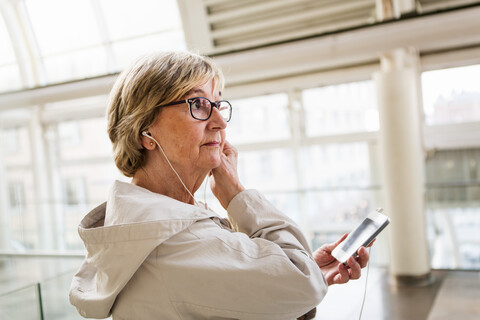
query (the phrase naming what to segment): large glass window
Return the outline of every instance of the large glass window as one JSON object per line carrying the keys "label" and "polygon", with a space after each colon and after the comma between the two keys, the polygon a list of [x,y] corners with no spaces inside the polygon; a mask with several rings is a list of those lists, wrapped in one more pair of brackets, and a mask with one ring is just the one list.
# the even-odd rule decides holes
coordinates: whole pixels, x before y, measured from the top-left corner
{"label": "large glass window", "polygon": [[8,187],[9,207],[9,211],[10,209],[12,213],[19,212],[21,213],[25,204],[25,200],[24,187],[23,182],[15,181],[11,182],[9,182]]}
{"label": "large glass window", "polygon": [[35,1],[25,0],[33,30],[44,61],[49,82],[57,82],[107,73],[106,54],[102,47],[102,40],[97,21],[90,1],[84,1],[72,0],[68,1],[56,0]]}
{"label": "large glass window", "polygon": [[99,0],[105,19],[106,25],[112,41],[125,40],[160,32],[169,32],[181,30],[181,21],[176,0],[164,0],[160,1],[142,0],[130,1],[108,0]]}
{"label": "large glass window", "polygon": [[[377,161],[375,155],[376,145],[370,141],[361,141],[353,143],[341,143],[336,140],[324,140],[321,144],[315,139],[320,135],[340,135],[355,132],[364,132],[378,129],[378,116],[374,86],[371,81],[365,81],[304,90],[298,95],[277,94],[233,100],[234,114],[227,130],[227,137],[240,147],[238,168],[240,177],[246,187],[258,189],[281,210],[298,222],[312,239],[312,244],[314,248],[327,241],[334,241],[342,234],[349,231],[355,224],[372,210],[379,206],[381,197],[376,171],[371,165]],[[285,142],[284,147],[279,147],[279,142]],[[296,104],[300,108],[289,108]],[[302,100],[296,100],[300,96]]]}
{"label": "large glass window", "polygon": [[480,87],[479,83],[480,65],[470,66],[424,72],[422,76],[423,100],[425,119],[426,125],[436,125],[467,122],[480,121]]}
{"label": "large glass window", "polygon": [[227,137],[233,143],[237,144],[262,142],[279,140],[283,140],[290,137],[290,129],[288,103],[288,98],[285,93],[253,97],[244,99],[232,100],[231,102],[233,109],[232,119],[228,126]]}
{"label": "large glass window", "polygon": [[432,256],[432,267],[437,268],[480,268],[480,234],[477,230],[480,230],[480,149],[465,149],[461,150],[454,150],[438,151],[426,161],[427,195],[427,213],[429,221],[429,237]]}
{"label": "large glass window", "polygon": [[426,126],[457,124],[453,127],[457,131],[451,131],[451,146],[446,150],[431,150],[426,161],[426,209],[428,221],[428,234],[433,268],[441,268],[480,269],[480,240],[479,236],[480,220],[480,145],[475,145],[473,138],[470,148],[455,149],[455,140],[460,146],[472,133],[462,128],[462,123],[480,123],[480,87],[477,80],[480,73],[480,65],[462,67],[430,71],[422,73],[423,104]]}
{"label": "large glass window", "polygon": [[13,128],[0,130],[0,134],[2,145],[2,149],[0,152],[0,170],[2,174],[2,189],[5,194],[2,194],[0,200],[7,205],[2,205],[0,212],[3,216],[1,219],[5,224],[2,231],[9,235],[7,242],[2,243],[3,249],[23,251],[38,248],[40,241],[38,228],[39,224],[38,206],[36,200],[35,186],[32,165],[32,161],[30,137],[27,127],[23,126]]}
{"label": "large glass window", "polygon": [[89,210],[106,201],[108,189],[115,179],[128,180],[116,169],[112,156],[112,147],[106,132],[106,118],[91,118],[80,120],[59,122],[49,128],[51,142],[49,143],[50,153],[56,155],[55,165],[51,165],[57,179],[56,183],[60,186],[62,199],[60,203],[60,213],[62,217],[57,226],[65,242],[65,249],[82,249],[82,245],[76,230],[79,222]]}
{"label": "large glass window", "polygon": [[369,143],[365,142],[338,144],[334,143],[304,147],[302,151],[302,174],[306,189],[305,196],[306,207],[305,220],[314,235],[312,247],[316,247],[328,241],[335,241],[342,234],[349,231],[362,219],[377,207],[381,206],[381,190],[375,178],[374,170],[371,166],[376,160]]}
{"label": "large glass window", "polygon": [[372,81],[365,81],[315,88],[303,91],[303,98],[306,116],[306,132],[307,136],[340,134],[356,132],[375,131],[379,129],[378,119],[378,115],[374,85]]}
{"label": "large glass window", "polygon": [[139,55],[158,50],[177,50],[186,49],[185,41],[179,12],[176,0],[165,0],[159,1],[143,0],[132,2],[133,1],[100,0],[100,6],[101,10],[105,17],[105,29],[112,42],[112,50],[118,67],[122,68],[130,64],[133,58],[135,58]]}
{"label": "large glass window", "polygon": [[[124,0],[117,1],[109,0],[90,1],[76,0],[48,0],[42,1],[24,0],[28,12],[27,23],[31,24],[36,43],[30,45],[38,45],[41,56],[41,65],[33,67],[46,71],[47,83],[54,83],[116,72],[131,63],[132,59],[140,55],[159,50],[177,50],[186,49],[179,11],[175,0],[164,0],[160,1],[142,0],[133,2]],[[0,33],[0,40],[5,36]],[[0,60],[0,71],[3,64]]]}
{"label": "large glass window", "polygon": [[11,44],[11,40],[6,27],[5,22],[2,15],[0,15],[0,46],[1,50],[0,59],[0,91],[9,91],[21,88],[21,80],[19,71],[12,45]]}

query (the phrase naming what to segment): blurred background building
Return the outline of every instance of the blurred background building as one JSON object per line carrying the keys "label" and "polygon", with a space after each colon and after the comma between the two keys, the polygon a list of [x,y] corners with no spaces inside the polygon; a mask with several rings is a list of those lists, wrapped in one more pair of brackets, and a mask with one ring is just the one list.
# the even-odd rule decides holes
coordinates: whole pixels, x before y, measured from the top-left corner
{"label": "blurred background building", "polygon": [[[239,151],[239,174],[246,187],[259,189],[277,206],[299,223],[314,249],[350,230],[373,209],[383,206],[394,222],[378,239],[372,255],[372,265],[394,277],[431,277],[431,270],[480,270],[480,1],[466,0],[263,0],[0,0],[0,319],[36,319],[42,314],[45,319],[75,319],[75,310],[67,305],[68,284],[85,251],[75,228],[89,210],[106,200],[108,188],[115,179],[130,181],[116,170],[106,130],[105,114],[109,92],[119,72],[140,55],[159,50],[190,50],[213,57],[223,68],[227,81],[224,97],[232,102],[234,113],[226,135]],[[201,187],[196,194],[217,211],[224,211],[208,189]],[[417,264],[398,260],[408,252]],[[406,190],[405,184],[419,187],[420,192]],[[395,158],[402,164],[406,158],[411,164],[393,166]],[[387,313],[370,318],[387,318]]]}

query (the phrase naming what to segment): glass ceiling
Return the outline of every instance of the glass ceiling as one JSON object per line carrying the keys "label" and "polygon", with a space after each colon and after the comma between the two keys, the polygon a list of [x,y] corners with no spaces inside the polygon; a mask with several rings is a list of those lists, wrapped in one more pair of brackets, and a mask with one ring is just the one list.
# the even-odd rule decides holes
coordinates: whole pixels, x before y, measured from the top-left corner
{"label": "glass ceiling", "polygon": [[179,12],[176,0],[20,0],[12,1],[0,0],[0,93],[5,92],[98,76],[117,72],[130,63],[135,57],[156,50],[185,50],[186,46]]}

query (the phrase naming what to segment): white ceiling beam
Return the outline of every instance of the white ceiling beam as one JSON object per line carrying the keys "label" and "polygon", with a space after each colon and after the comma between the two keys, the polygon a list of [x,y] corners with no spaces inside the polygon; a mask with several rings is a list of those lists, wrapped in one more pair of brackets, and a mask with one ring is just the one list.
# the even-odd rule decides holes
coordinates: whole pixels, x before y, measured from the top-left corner
{"label": "white ceiling beam", "polygon": [[230,86],[227,78],[227,87],[223,92],[224,96],[230,99],[237,99],[269,94],[284,92],[291,90],[302,90],[310,88],[319,87],[357,81],[363,81],[371,79],[371,75],[378,70],[380,64],[374,63],[348,68],[343,68],[293,76],[265,81]]}
{"label": "white ceiling beam", "polygon": [[214,45],[210,33],[210,27],[208,21],[208,15],[204,3],[200,0],[177,0],[178,6],[181,17],[187,47],[192,50],[203,52],[209,52],[213,51]]}
{"label": "white ceiling beam", "polygon": [[117,75],[111,75],[107,76],[72,82],[25,90],[1,94],[0,95],[0,111],[11,109],[36,105],[40,105],[48,103],[94,96],[108,94],[112,87]]}
{"label": "white ceiling beam", "polygon": [[227,3],[231,1],[232,0],[203,0],[203,1],[205,4],[205,6],[209,6],[221,4]]}
{"label": "white ceiling beam", "polygon": [[292,25],[305,22],[306,21],[314,19],[320,19],[324,16],[329,16],[343,13],[347,11],[350,12],[370,7],[374,8],[371,0],[359,0],[361,1],[347,2],[342,2],[324,7],[303,11],[286,16],[282,16],[277,18],[272,18],[265,20],[261,19],[259,21],[237,26],[223,28],[218,30],[214,30],[210,33],[214,39],[233,37],[243,34],[249,33],[254,33],[259,30],[281,27],[287,25]]}
{"label": "white ceiling beam", "polygon": [[477,47],[467,48],[460,50],[447,51],[440,53],[421,56],[421,63],[422,71],[426,71],[457,67],[471,65],[480,64],[480,46]]}
{"label": "white ceiling beam", "polygon": [[229,20],[251,15],[257,15],[264,12],[269,12],[291,6],[294,4],[298,6],[312,1],[308,0],[298,1],[293,2],[290,0],[277,0],[279,1],[267,2],[259,2],[253,5],[250,5],[246,7],[228,11],[215,13],[210,14],[208,18],[210,23],[228,22]]}
{"label": "white ceiling beam", "polygon": [[475,7],[427,16],[411,18],[310,39],[217,56],[216,61],[224,68],[228,82],[232,85],[254,81],[258,81],[357,64],[361,64],[378,60],[381,53],[390,51],[397,48],[414,47],[421,53],[446,50],[476,45],[480,45],[480,7]]}
{"label": "white ceiling beam", "polygon": [[[352,27],[356,27],[369,23],[367,17],[363,16],[359,16],[358,18],[342,19],[338,21],[318,26],[313,26],[306,28],[302,28],[295,31],[286,31],[270,35],[267,33],[266,35],[258,36],[252,39],[247,37],[243,41],[237,38],[232,42],[228,37],[217,41],[216,50],[219,52],[242,50],[244,48],[250,48],[263,46],[267,43],[276,43],[291,39],[298,39],[325,33],[337,30],[347,29]],[[261,29],[257,32],[260,33]]]}
{"label": "white ceiling beam", "polygon": [[443,10],[454,7],[458,7],[467,5],[472,4],[476,2],[478,2],[478,0],[459,0],[437,1],[425,1],[419,0],[421,1],[417,2],[419,9],[420,12],[430,12],[436,10]]}

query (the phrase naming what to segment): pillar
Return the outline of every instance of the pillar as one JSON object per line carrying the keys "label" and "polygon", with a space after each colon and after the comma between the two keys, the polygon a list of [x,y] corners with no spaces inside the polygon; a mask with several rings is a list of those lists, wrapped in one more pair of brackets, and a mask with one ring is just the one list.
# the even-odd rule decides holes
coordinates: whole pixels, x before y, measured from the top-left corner
{"label": "pillar", "polygon": [[41,108],[37,106],[31,108],[32,114],[29,126],[30,142],[35,191],[35,201],[34,212],[37,225],[35,229],[38,233],[36,238],[39,242],[37,250],[46,250],[50,251],[56,248],[55,240],[56,228],[56,223],[53,218],[52,202],[54,201],[51,190],[50,176],[48,170],[48,162],[45,139],[44,129],[41,122]]}
{"label": "pillar", "polygon": [[400,49],[384,54],[381,58],[381,70],[373,75],[377,88],[377,96],[380,125],[380,151],[382,182],[385,195],[385,211],[391,218],[391,223],[388,228],[390,252],[390,270],[395,279],[408,282],[413,281],[424,281],[430,278],[430,265],[426,231],[426,220],[424,208],[424,153],[422,144],[420,88],[418,61],[418,54],[411,49]]}
{"label": "pillar", "polygon": [[0,128],[0,182],[0,251],[9,251],[9,226],[8,205],[9,201],[8,196],[8,189],[2,154],[4,146],[3,135]]}

